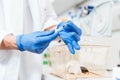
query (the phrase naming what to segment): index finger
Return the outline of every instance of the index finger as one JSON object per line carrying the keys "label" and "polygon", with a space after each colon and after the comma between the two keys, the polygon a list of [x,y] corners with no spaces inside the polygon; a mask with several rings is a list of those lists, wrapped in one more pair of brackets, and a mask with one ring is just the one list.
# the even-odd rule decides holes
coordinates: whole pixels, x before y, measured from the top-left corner
{"label": "index finger", "polygon": [[49,35],[41,36],[37,38],[37,41],[40,42],[48,42],[49,40],[49,42],[53,40],[57,37],[58,33],[59,32],[54,32],[53,34]]}

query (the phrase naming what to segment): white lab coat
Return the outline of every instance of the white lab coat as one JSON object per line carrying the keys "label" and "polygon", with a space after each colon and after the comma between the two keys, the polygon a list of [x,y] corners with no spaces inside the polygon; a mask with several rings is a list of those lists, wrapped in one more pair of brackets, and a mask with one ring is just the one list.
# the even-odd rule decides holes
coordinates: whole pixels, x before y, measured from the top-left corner
{"label": "white lab coat", "polygon": [[[36,31],[41,30],[42,27],[53,25],[50,23],[54,23],[54,19],[56,18],[56,14],[54,13],[53,9],[50,4],[49,1],[50,0],[0,0],[0,43],[5,35],[8,33],[13,33],[16,35],[25,33],[29,33],[38,30]],[[25,51],[26,52],[21,52],[17,50],[0,50],[0,80],[41,80],[41,76],[42,72],[41,67],[41,61],[42,63],[41,55],[36,54]]]}

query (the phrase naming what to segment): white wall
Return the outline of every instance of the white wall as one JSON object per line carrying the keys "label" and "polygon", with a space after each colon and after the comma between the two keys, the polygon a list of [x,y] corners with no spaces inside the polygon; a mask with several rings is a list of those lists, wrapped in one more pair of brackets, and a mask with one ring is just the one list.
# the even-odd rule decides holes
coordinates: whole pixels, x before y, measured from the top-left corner
{"label": "white wall", "polygon": [[110,51],[110,55],[111,55],[109,59],[109,61],[110,59],[109,64],[114,66],[118,64],[119,57],[117,56],[119,56],[120,44],[120,31],[118,32],[116,32],[112,33],[112,37],[110,42],[112,46],[111,50]]}

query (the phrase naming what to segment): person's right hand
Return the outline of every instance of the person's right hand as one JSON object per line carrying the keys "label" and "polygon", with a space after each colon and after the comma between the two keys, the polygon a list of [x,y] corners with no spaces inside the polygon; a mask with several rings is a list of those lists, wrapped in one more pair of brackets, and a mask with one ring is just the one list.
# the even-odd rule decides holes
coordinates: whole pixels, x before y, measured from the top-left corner
{"label": "person's right hand", "polygon": [[16,36],[16,42],[17,48],[21,51],[25,51],[26,50],[32,52],[41,54],[39,53],[41,53],[48,47],[50,42],[56,38],[58,33],[53,30],[49,31],[40,31],[27,34],[20,35]]}

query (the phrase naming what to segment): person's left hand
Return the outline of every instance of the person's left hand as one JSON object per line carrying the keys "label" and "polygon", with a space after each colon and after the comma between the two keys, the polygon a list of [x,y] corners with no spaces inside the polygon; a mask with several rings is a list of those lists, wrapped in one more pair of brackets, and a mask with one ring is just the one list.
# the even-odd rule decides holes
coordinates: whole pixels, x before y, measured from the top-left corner
{"label": "person's left hand", "polygon": [[[67,22],[62,22],[58,24],[57,29],[58,29],[58,32],[60,37],[68,47],[70,51],[72,54],[75,54],[75,49],[78,50],[80,49],[80,46],[79,46],[78,41],[80,40],[80,37],[82,33],[81,29],[76,26],[75,24],[72,22],[71,21],[67,21]],[[63,27],[62,29],[61,27]],[[61,29],[60,28],[61,28]],[[60,30],[59,29],[60,29]]]}

